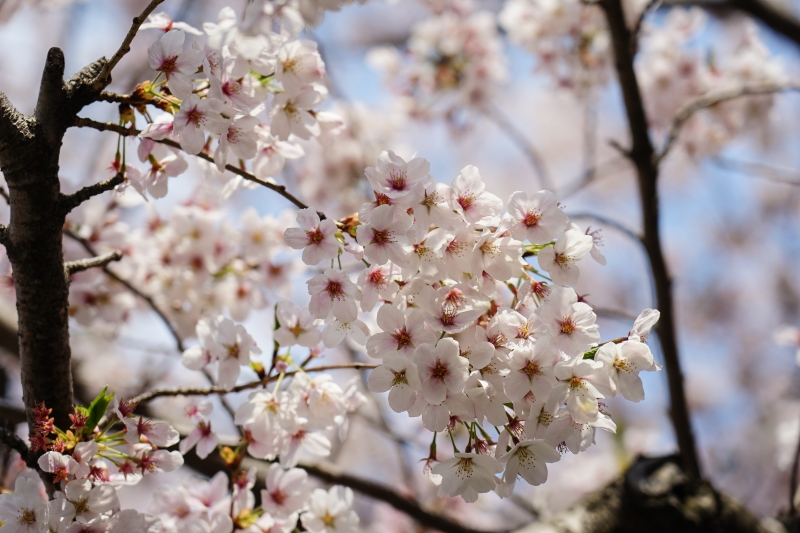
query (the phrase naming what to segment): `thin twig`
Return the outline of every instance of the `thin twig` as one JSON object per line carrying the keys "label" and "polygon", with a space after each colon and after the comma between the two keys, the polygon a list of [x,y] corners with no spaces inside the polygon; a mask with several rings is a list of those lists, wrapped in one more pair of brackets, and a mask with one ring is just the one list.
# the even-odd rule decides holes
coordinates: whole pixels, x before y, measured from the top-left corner
{"label": "thin twig", "polygon": [[490,104],[481,108],[484,115],[488,118],[513,141],[516,145],[524,154],[537,174],[542,188],[553,191],[553,185],[542,156],[526,137],[496,106]]}
{"label": "thin twig", "polygon": [[718,166],[726,170],[757,178],[761,178],[778,183],[797,186],[800,186],[800,173],[789,169],[777,167],[758,162],[746,161],[722,157],[715,157],[710,160]]}
{"label": "thin twig", "polygon": [[132,20],[131,26],[123,41],[118,49],[108,62],[104,66],[95,80],[95,84],[104,85],[114,68],[119,62],[130,50],[130,45],[138,32],[140,27],[146,19],[164,0],[152,0],[139,15]]}
{"label": "thin twig", "polygon": [[[272,375],[259,380],[239,385],[229,389],[218,387],[211,387],[207,388],[199,387],[169,388],[156,389],[142,394],[131,400],[140,405],[160,397],[189,396],[207,396],[216,394],[220,395],[239,392],[246,390],[262,387],[267,384],[278,380],[279,375]],[[376,368],[378,364],[351,363],[346,364],[337,364],[308,368],[303,371],[295,371],[285,373],[285,377],[290,377],[298,373],[308,373],[344,369],[359,370]]]}
{"label": "thin twig", "polygon": [[746,96],[795,91],[800,91],[800,84],[794,83],[786,84],[765,84],[740,87],[708,94],[702,96],[685,104],[679,109],[674,118],[663,147],[656,157],[656,163],[660,162],[669,152],[677,138],[684,123],[697,111],[731,100]]}
{"label": "thin twig", "polygon": [[118,185],[124,183],[124,177],[122,173],[118,171],[113,177],[98,183],[86,186],[72,194],[68,195],[62,195],[60,201],[64,214],[68,213],[79,206],[84,202],[95,196],[114,189]]}
{"label": "thin twig", "polygon": [[[247,180],[258,184],[276,192],[301,209],[308,208],[308,206],[286,190],[285,186],[279,185],[265,181],[243,170],[231,165],[226,165],[225,169]],[[126,128],[114,123],[108,122],[104,123],[85,118],[78,118],[74,124],[77,127],[85,127],[94,129],[100,131],[109,131],[117,133],[123,136],[138,136],[141,132],[133,128]],[[177,149],[182,150],[181,146],[177,142],[167,139],[155,141],[170,146]],[[214,162],[212,157],[202,152],[193,155],[212,163]],[[325,218],[324,213],[318,212],[321,219]]]}
{"label": "thin twig", "polygon": [[[122,278],[105,266],[103,270],[104,273],[124,286],[131,292],[146,302],[151,309],[156,313],[166,326],[175,340],[177,349],[182,353],[184,349],[182,340],[177,331],[163,311],[159,308],[151,297],[143,293],[128,281]],[[92,245],[85,239],[79,236],[65,227],[62,231],[64,235],[79,243],[87,252],[94,256],[97,255]]]}
{"label": "thin twig", "polygon": [[66,262],[65,261],[64,267],[66,274],[69,275],[79,272],[98,267],[104,267],[111,262],[121,260],[123,256],[121,252],[117,250],[112,251],[102,255],[89,258]]}
{"label": "thin twig", "polygon": [[10,205],[10,198],[9,194],[5,188],[6,187],[0,186],[0,196],[5,200],[8,205]]}

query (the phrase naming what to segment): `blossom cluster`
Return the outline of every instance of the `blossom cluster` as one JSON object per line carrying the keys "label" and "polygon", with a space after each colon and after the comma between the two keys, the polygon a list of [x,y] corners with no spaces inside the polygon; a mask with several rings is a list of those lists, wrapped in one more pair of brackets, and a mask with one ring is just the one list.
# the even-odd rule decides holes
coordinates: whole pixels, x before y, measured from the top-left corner
{"label": "blossom cluster", "polygon": [[[594,441],[595,429],[616,430],[601,401],[618,395],[635,402],[645,398],[639,372],[659,370],[645,340],[659,313],[645,309],[628,336],[602,344],[595,313],[571,288],[579,278],[578,262],[588,254],[604,262],[592,237],[570,222],[551,192],[513,193],[506,204],[487,191],[477,167],[465,167],[449,187],[430,178],[428,161],[417,157],[407,162],[392,152],[386,152],[365,172],[376,197],[340,226],[309,209],[299,211],[299,227],[286,229],[285,240],[290,247],[303,250],[303,261],[310,265],[330,262],[330,267],[307,281],[310,304],[301,309],[289,304],[279,309],[276,342],[309,346],[318,340],[317,323],[325,323],[320,337],[327,347],[337,346],[347,337],[383,363],[368,378],[373,392],[388,392],[391,409],[421,418],[423,427],[435,433],[467,428],[467,452],[461,454],[453,440],[455,457],[433,467],[432,474],[441,475],[440,495],[462,495],[466,501],[475,501],[478,493],[493,490],[506,497],[513,489],[518,475],[537,486],[546,479],[546,463],[558,460],[560,451],[584,452]],[[343,254],[352,255],[354,265],[363,264],[356,283],[342,266]],[[358,312],[371,312],[379,303],[376,318],[379,331],[372,334]],[[526,260],[536,256],[538,269]],[[494,476],[505,469],[502,481]]]}
{"label": "blossom cluster", "polygon": [[[757,27],[753,21],[743,20],[739,22],[738,40],[729,54],[721,54],[713,50],[704,50],[692,45],[706,25],[706,14],[699,8],[686,9],[671,9],[659,27],[647,22],[643,25],[641,52],[637,68],[649,120],[655,130],[663,134],[667,131],[681,107],[702,96],[745,87],[787,84],[788,78],[782,62],[774,57],[759,37]],[[682,128],[679,140],[683,151],[694,157],[713,155],[746,130],[763,124],[769,118],[775,95],[766,94],[724,102],[694,114]]]}
{"label": "blossom cluster", "polygon": [[[145,104],[152,104],[168,112],[153,118],[145,112],[148,124],[141,134],[142,140],[137,151],[138,159],[149,166],[142,170],[117,159],[113,170],[123,172],[128,183],[144,196],[163,197],[167,192],[169,179],[186,171],[188,164],[179,151],[161,141],[175,141],[188,154],[209,153],[220,173],[229,164],[241,169],[245,161],[252,160],[252,172],[260,179],[270,179],[282,171],[285,160],[299,157],[303,152],[296,140],[334,136],[342,127],[340,116],[318,109],[327,96],[324,64],[314,41],[297,39],[297,34],[304,26],[300,13],[289,4],[278,10],[268,2],[249,2],[241,17],[230,7],[221,9],[216,23],[204,23],[203,32],[180,22],[178,27],[165,13],[153,14],[141,28],[165,31],[148,49],[149,66],[158,73],[155,80],[138,85],[132,103],[142,110]],[[241,179],[231,183],[231,190],[243,184]]]}
{"label": "blossom cluster", "polygon": [[508,79],[507,65],[494,14],[487,11],[475,11],[469,1],[444,2],[439,11],[415,25],[412,29],[407,45],[407,58],[403,58],[394,47],[379,47],[370,51],[369,62],[384,73],[401,95],[407,97],[408,112],[413,115],[425,116],[437,111],[446,115],[459,107],[478,107],[488,104],[498,87]]}
{"label": "blossom cluster", "polygon": [[[217,448],[218,440],[210,425],[211,402],[203,401],[190,404],[186,414],[198,427],[179,443],[180,451],[165,450],[179,442],[180,435],[170,424],[133,414],[137,404],[130,401],[119,402],[104,390],[89,408],[76,407],[71,429],[64,431],[54,426],[45,405],[36,410],[37,427],[49,427],[47,450],[38,460],[38,469],[49,475],[57,490],[49,500],[37,472],[23,467],[17,475],[13,494],[0,494],[0,519],[7,530],[67,533],[121,533],[125,532],[176,533],[185,531],[209,533],[292,531],[299,525],[313,533],[355,533],[359,520],[352,508],[353,495],[350,489],[335,485],[329,491],[312,488],[305,471],[275,463],[266,467],[258,506],[253,492],[257,476],[256,468],[231,473],[219,472],[209,480],[195,479],[178,486],[165,485],[155,491],[148,513],[121,508],[117,490],[121,486],[136,485],[145,476],[161,472],[171,472],[183,465],[183,455],[195,446],[201,459]],[[111,409],[105,417],[99,418],[110,405]]]}

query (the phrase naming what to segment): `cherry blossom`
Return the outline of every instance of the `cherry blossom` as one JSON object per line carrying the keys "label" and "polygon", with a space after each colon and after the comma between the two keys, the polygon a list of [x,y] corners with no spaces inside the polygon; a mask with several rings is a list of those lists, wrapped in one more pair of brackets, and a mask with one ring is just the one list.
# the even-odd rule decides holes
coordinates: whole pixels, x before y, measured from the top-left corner
{"label": "cherry blossom", "polygon": [[507,203],[508,212],[506,216],[509,221],[509,228],[513,237],[518,240],[527,240],[533,244],[545,244],[553,240],[564,232],[567,228],[568,219],[561,209],[554,194],[549,191],[540,191],[530,196],[519,191],[512,194]]}
{"label": "cherry blossom", "polygon": [[192,84],[191,75],[195,73],[202,63],[202,51],[192,48],[184,49],[185,33],[179,29],[174,29],[169,31],[162,36],[148,48],[149,64],[151,68],[164,74],[169,82],[170,91],[178,97],[185,100],[190,97],[192,90]]}
{"label": "cherry blossom", "polygon": [[309,265],[315,265],[324,260],[335,258],[339,252],[339,243],[335,238],[336,226],[330,219],[321,220],[318,214],[313,209],[307,208],[298,212],[297,221],[301,228],[287,228],[284,234],[284,239],[289,246],[295,249],[303,249],[303,262]]}
{"label": "cherry blossom", "polygon": [[574,263],[591,251],[593,244],[593,237],[571,229],[565,232],[558,239],[553,246],[547,246],[540,251],[537,257],[541,268],[550,274],[554,282],[563,285],[573,285],[577,282],[579,275],[579,269]]}
{"label": "cherry blossom", "polygon": [[381,393],[389,391],[388,402],[393,411],[400,413],[408,410],[415,401],[416,392],[422,389],[416,367],[406,356],[398,354],[384,356],[382,365],[375,369],[370,375],[368,379],[370,389],[374,392]]}
{"label": "cherry blossom", "polygon": [[331,268],[308,281],[308,292],[311,296],[309,307],[312,317],[326,319],[331,312],[334,317],[345,322],[351,322],[356,320],[358,310],[355,301],[360,298],[360,292],[344,271]]}
{"label": "cherry blossom", "polygon": [[228,134],[229,121],[222,117],[223,105],[221,101],[207,98],[202,100],[195,94],[191,94],[182,102],[179,112],[175,115],[173,129],[174,133],[180,135],[180,145],[188,154],[198,154],[202,149],[205,143],[205,132],[219,135]]}
{"label": "cherry blossom", "polygon": [[431,403],[439,403],[445,400],[447,391],[457,393],[462,391],[468,375],[468,369],[469,363],[467,359],[460,356],[458,343],[454,340],[449,338],[443,338],[436,344],[427,343],[419,345],[415,351],[414,360],[419,370],[422,392],[426,400]]}
{"label": "cherry blossom", "polygon": [[518,475],[534,486],[540,485],[547,480],[547,468],[546,463],[558,462],[561,457],[558,451],[541,440],[525,440],[516,444],[509,452],[498,459],[506,465],[503,477],[504,482],[514,484]]}
{"label": "cherry blossom", "polygon": [[444,461],[433,467],[432,472],[443,477],[438,492],[438,496],[462,496],[465,502],[470,503],[477,501],[478,495],[493,490],[498,480],[495,475],[503,470],[502,464],[492,457],[473,453],[456,453],[454,457]]}
{"label": "cherry blossom", "polygon": [[657,371],[650,348],[645,343],[634,341],[625,341],[619,344],[611,343],[603,344],[598,350],[595,356],[595,360],[604,364],[614,384],[616,391],[629,401],[636,402],[644,400],[645,395],[642,381],[638,374],[642,371]]}

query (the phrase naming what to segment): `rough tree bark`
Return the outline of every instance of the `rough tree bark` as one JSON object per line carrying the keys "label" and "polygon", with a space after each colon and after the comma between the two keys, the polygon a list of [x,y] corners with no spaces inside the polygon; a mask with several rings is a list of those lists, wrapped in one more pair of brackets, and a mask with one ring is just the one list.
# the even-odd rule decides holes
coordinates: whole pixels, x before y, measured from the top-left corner
{"label": "rough tree bark", "polygon": [[73,204],[69,197],[60,192],[59,159],[64,134],[82,108],[95,100],[109,80],[97,84],[97,77],[107,62],[103,59],[89,65],[64,82],[64,54],[59,48],[51,48],[47,55],[35,111],[32,116],[23,116],[0,92],[0,168],[8,184],[11,210],[9,226],[0,228],[0,242],[5,245],[13,269],[19,325],[19,346],[24,401],[29,425],[35,420],[31,408],[43,402],[52,409],[55,425],[64,428],[69,427],[73,401],[68,322],[68,294],[69,278],[64,266],[62,243],[62,230],[66,215]]}

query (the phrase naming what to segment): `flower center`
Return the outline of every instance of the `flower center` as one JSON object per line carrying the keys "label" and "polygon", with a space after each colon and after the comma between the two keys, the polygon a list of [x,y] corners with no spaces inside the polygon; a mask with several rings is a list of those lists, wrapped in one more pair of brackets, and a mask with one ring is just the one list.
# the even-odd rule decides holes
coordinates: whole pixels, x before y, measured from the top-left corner
{"label": "flower center", "polygon": [[568,335],[572,335],[577,328],[577,327],[572,318],[572,317],[568,316],[563,318],[559,323],[560,329],[561,334]]}
{"label": "flower center", "polygon": [[173,57],[165,58],[162,62],[160,67],[158,70],[162,72],[167,75],[177,72],[177,67],[176,65],[178,57],[174,55]]}
{"label": "flower center", "polygon": [[403,370],[399,372],[393,372],[394,374],[394,378],[392,382],[392,386],[396,386],[400,384],[408,384],[408,382],[406,378],[406,372],[407,371]]}
{"label": "flower center", "polygon": [[542,217],[539,212],[527,211],[522,221],[526,227],[532,227],[538,224]]}
{"label": "flower center", "polygon": [[381,245],[385,245],[394,242],[392,238],[392,233],[388,230],[378,230],[372,229],[373,237],[371,243]]}
{"label": "flower center", "polygon": [[318,245],[324,240],[324,236],[319,228],[315,228],[314,230],[308,231],[306,232],[307,236],[307,245]]}
{"label": "flower center", "polygon": [[412,346],[411,337],[405,326],[402,329],[393,334],[393,338],[396,340],[398,350],[407,346]]}
{"label": "flower center", "polygon": [[527,365],[521,369],[530,379],[532,379],[536,376],[544,374],[538,365],[532,361],[528,361]]}
{"label": "flower center", "polygon": [[431,371],[431,377],[435,379],[442,380],[448,375],[448,366],[437,360],[436,364],[434,366]]}
{"label": "flower center", "polygon": [[475,198],[472,194],[465,193],[458,196],[457,201],[464,211],[469,210],[473,205]]}
{"label": "flower center", "polygon": [[390,188],[395,191],[402,191],[406,190],[407,184],[407,177],[405,172],[401,171],[392,171],[389,176],[388,183]]}
{"label": "flower center", "polygon": [[330,280],[327,285],[326,289],[331,299],[340,299],[344,297],[344,292],[340,282],[336,281]]}

